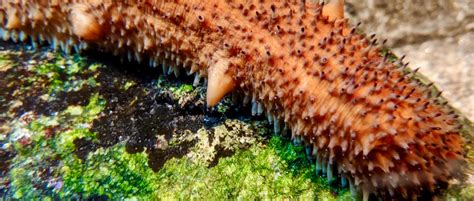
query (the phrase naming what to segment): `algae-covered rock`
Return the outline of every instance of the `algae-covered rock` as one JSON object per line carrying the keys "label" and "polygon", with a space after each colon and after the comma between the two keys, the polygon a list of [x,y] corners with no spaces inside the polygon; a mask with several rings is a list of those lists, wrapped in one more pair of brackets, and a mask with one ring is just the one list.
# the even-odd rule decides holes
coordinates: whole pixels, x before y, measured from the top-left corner
{"label": "algae-covered rock", "polygon": [[272,135],[266,120],[249,116],[251,108],[234,104],[232,98],[228,97],[214,108],[207,109],[204,104],[204,86],[192,86],[186,76],[181,80],[171,79],[144,67],[130,68],[131,64],[112,64],[76,55],[69,56],[51,52],[46,48],[31,52],[23,46],[1,44],[8,48],[0,52],[2,80],[1,90],[1,158],[2,184],[0,192],[3,198],[26,199],[141,199],[250,199],[281,199],[292,198],[309,199],[322,198],[330,200],[339,199],[350,199],[350,193],[345,189],[328,185],[326,180],[317,175],[314,167],[307,158],[303,147],[293,145],[284,137]]}

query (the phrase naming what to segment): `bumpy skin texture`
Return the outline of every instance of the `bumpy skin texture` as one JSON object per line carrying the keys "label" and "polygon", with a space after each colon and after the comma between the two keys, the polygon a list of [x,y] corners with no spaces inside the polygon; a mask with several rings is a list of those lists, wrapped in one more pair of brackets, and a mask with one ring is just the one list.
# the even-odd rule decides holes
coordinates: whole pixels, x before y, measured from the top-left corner
{"label": "bumpy skin texture", "polygon": [[178,75],[181,68],[208,79],[207,101],[212,107],[227,93],[236,90],[252,98],[256,113],[265,111],[278,130],[282,124],[291,130],[293,138],[302,139],[305,145],[310,146],[317,163],[317,168],[325,172],[331,181],[338,174],[363,193],[365,199],[371,194],[413,197],[423,190],[434,191],[439,184],[446,182],[461,172],[464,156],[457,117],[451,109],[437,99],[438,94],[430,94],[430,88],[412,78],[413,74],[404,72],[406,66],[401,60],[390,61],[382,55],[371,38],[360,34],[343,19],[340,1],[324,6],[315,3],[267,1],[212,0],[202,1],[185,0],[163,1],[154,0],[132,1],[70,1],[66,3],[58,1],[0,1],[1,33],[4,39],[23,40],[29,38],[35,43],[45,41],[68,52],[74,47],[77,51],[91,46],[141,61],[147,60],[152,67],[162,63],[164,71],[172,72]]}

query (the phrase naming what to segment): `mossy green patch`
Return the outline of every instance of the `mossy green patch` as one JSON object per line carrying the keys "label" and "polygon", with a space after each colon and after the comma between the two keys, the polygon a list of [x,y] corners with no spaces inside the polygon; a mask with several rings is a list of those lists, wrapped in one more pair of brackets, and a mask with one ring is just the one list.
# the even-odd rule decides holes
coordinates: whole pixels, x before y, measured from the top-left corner
{"label": "mossy green patch", "polygon": [[66,160],[61,170],[64,183],[64,187],[59,193],[59,197],[73,197],[80,196],[88,198],[94,196],[105,196],[109,198],[124,198],[139,197],[143,198],[148,197],[154,191],[153,186],[154,173],[147,165],[147,157],[145,153],[130,154],[126,152],[123,144],[118,144],[110,148],[100,148],[90,154],[84,162],[73,155]]}
{"label": "mossy green patch", "polygon": [[92,122],[92,120],[96,119],[98,114],[105,108],[106,100],[100,98],[99,94],[96,93],[91,96],[87,105],[83,107],[79,106],[70,106],[64,111],[64,115],[68,115],[72,117],[73,121],[76,125],[82,123],[82,122],[86,123]]}
{"label": "mossy green patch", "polygon": [[187,158],[173,159],[169,160],[159,172],[155,173],[147,166],[147,158],[145,153],[130,154],[126,152],[123,143],[107,149],[101,148],[90,154],[86,161],[82,162],[76,158],[65,163],[63,170],[64,187],[60,193],[60,197],[73,197],[78,194],[85,197],[96,196],[105,196],[112,199],[119,199],[128,198],[174,200],[185,199],[286,199],[314,199],[318,197],[330,200],[343,199],[347,200],[351,199],[347,192],[341,191],[342,195],[336,197],[324,181],[315,178],[310,164],[291,165],[299,158],[294,155],[300,154],[301,150],[294,150],[294,146],[283,141],[280,137],[274,136],[268,145],[258,144],[251,146],[250,149],[236,152],[233,156],[221,159],[217,165],[211,168],[204,165],[195,163]]}
{"label": "mossy green patch", "polygon": [[228,96],[225,97],[219,101],[219,102],[215,107],[217,111],[218,112],[222,114],[226,113],[229,109],[229,108],[233,107],[233,104],[231,98]]}
{"label": "mossy green patch", "polygon": [[[53,116],[43,116],[35,117],[34,114],[25,114],[31,116],[32,122],[18,121],[15,125],[13,133],[9,137],[17,153],[12,160],[9,174],[9,178],[11,182],[10,191],[12,197],[19,199],[36,198],[45,195],[56,195],[56,193],[61,191],[62,185],[61,176],[63,173],[60,168],[65,164],[69,163],[75,159],[74,153],[75,149],[74,140],[80,138],[95,139],[95,134],[89,131],[88,126],[102,109],[105,103],[97,94],[90,98],[88,105],[82,107],[78,106],[71,106],[63,112]],[[56,128],[61,131],[51,136],[51,128]]]}
{"label": "mossy green patch", "polygon": [[[162,170],[158,173],[158,177],[161,178],[157,188],[156,196],[165,199],[171,198],[176,199],[205,199],[209,198],[220,199],[285,199],[289,198],[308,199],[314,199],[317,197],[326,198],[329,200],[337,199],[332,194],[331,190],[325,182],[314,176],[312,166],[305,159],[301,149],[283,141],[281,137],[274,136],[267,145],[257,144],[244,151],[239,151],[231,157],[221,159],[215,167],[208,169],[204,166],[200,166],[185,159],[174,159],[167,162]],[[350,198],[345,192],[341,198]]]}
{"label": "mossy green patch", "polygon": [[183,106],[187,102],[196,97],[199,92],[199,90],[195,88],[192,87],[194,86],[187,84],[183,84],[179,85],[168,85],[164,87],[165,90],[169,90],[173,95],[173,99],[177,101],[179,105]]}
{"label": "mossy green patch", "polygon": [[312,199],[319,193],[331,194],[327,192],[319,192],[314,190],[314,185],[308,177],[304,174],[294,174],[288,171],[288,164],[277,155],[271,142],[268,147],[264,145],[254,145],[248,150],[244,151],[240,151],[231,157],[221,159],[216,166],[208,169],[204,166],[201,166],[184,159],[174,159],[167,162],[162,170],[157,175],[161,179],[157,187],[156,196],[165,199],[206,199],[210,198],[217,199],[266,199],[301,198]]}
{"label": "mossy green patch", "polygon": [[173,93],[174,95],[179,97],[180,96],[185,95],[187,93],[191,92],[193,90],[193,86],[189,84],[183,84],[177,87],[170,87],[170,89]]}
{"label": "mossy green patch", "polygon": [[[98,86],[94,76],[88,76],[88,78],[81,78],[85,75],[89,74],[93,74],[101,66],[98,64],[92,64],[88,65],[83,57],[76,55],[67,57],[57,53],[53,56],[53,61],[48,62],[44,62],[34,67],[34,71],[39,75],[46,76],[48,83],[48,90],[49,94],[56,94],[60,92],[64,92],[77,91],[81,89],[84,85],[88,85],[92,87]],[[37,77],[32,77],[30,82],[36,82]]]}
{"label": "mossy green patch", "polygon": [[[88,155],[83,161],[74,154],[75,147],[74,140],[86,138],[90,140],[95,140],[95,133],[91,133],[88,129],[80,126],[81,122],[90,121],[86,116],[93,116],[101,106],[99,98],[92,97],[89,105],[79,108],[75,106],[67,109],[55,118],[44,117],[27,125],[28,131],[36,133],[32,143],[26,146],[18,145],[19,154],[15,157],[10,174],[13,196],[19,199],[37,198],[46,195],[56,199],[87,198],[102,196],[112,199],[134,198],[139,199],[230,199],[285,199],[290,198],[307,199],[324,198],[330,200],[336,199],[333,192],[343,195],[338,198],[350,198],[345,191],[335,191],[328,186],[326,182],[315,175],[313,166],[305,158],[304,151],[301,147],[295,146],[278,136],[273,136],[268,143],[257,143],[253,137],[245,133],[251,131],[252,126],[234,121],[217,127],[212,134],[216,139],[229,144],[227,149],[235,149],[235,154],[230,157],[221,158],[215,166],[210,168],[203,162],[197,162],[191,157],[186,157],[168,160],[160,171],[154,172],[147,166],[148,160],[146,152],[132,154],[126,153],[124,144],[120,143],[108,148],[99,148]],[[67,121],[79,126],[60,133],[49,139],[45,134],[45,128],[58,125],[59,118],[63,116],[68,118],[83,116],[77,120]],[[252,144],[246,151],[233,146],[231,142],[237,140],[237,135]],[[233,128],[230,133],[236,136],[230,136],[225,134],[229,128]],[[45,168],[49,171],[47,175],[40,175]]]}
{"label": "mossy green patch", "polygon": [[159,75],[155,81],[154,88],[159,90],[163,92],[172,94],[171,98],[174,99],[172,100],[182,107],[189,102],[195,100],[196,98],[200,99],[199,98],[203,99],[205,95],[203,95],[205,90],[202,86],[194,87],[193,85],[184,83],[174,83],[167,80],[165,78],[163,75]]}

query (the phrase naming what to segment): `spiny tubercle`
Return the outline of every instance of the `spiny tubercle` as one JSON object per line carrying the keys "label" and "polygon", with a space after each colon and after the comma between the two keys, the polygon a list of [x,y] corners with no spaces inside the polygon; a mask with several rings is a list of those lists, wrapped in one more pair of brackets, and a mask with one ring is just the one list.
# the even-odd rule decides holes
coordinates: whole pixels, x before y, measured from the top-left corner
{"label": "spiny tubercle", "polygon": [[349,27],[347,20],[343,18],[341,0],[325,6],[315,3],[260,1],[174,1],[146,0],[132,3],[123,1],[108,3],[104,1],[69,1],[65,3],[42,1],[35,2],[23,1],[0,2],[1,33],[4,39],[23,40],[30,38],[33,44],[45,41],[70,53],[72,47],[78,51],[91,46],[141,62],[148,58],[150,66],[156,67],[161,62],[164,73],[171,72],[179,76],[181,66],[191,73],[196,73],[197,83],[201,75],[208,78],[207,105],[214,105],[227,93],[234,90],[241,91],[253,100],[254,108],[265,111],[278,130],[283,125],[292,131],[292,138],[302,139],[316,159],[317,169],[325,172],[330,180],[335,179],[335,173],[362,192],[365,200],[371,193],[410,196],[416,196],[423,188],[432,191],[441,183],[446,182],[460,172],[464,161],[464,153],[456,115],[446,106],[438,102],[428,86],[424,86],[404,71],[405,66],[401,60],[390,61],[381,54],[376,41],[356,32],[356,27]]}

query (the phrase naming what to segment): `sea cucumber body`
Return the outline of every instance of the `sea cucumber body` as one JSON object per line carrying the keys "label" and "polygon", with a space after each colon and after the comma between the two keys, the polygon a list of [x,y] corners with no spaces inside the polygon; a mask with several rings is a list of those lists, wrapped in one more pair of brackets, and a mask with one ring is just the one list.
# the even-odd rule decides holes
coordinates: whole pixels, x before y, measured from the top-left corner
{"label": "sea cucumber body", "polygon": [[317,163],[317,168],[326,174],[330,181],[338,177],[362,191],[365,199],[372,193],[406,197],[413,196],[424,190],[434,191],[439,184],[446,182],[461,172],[464,154],[456,113],[437,99],[438,94],[432,94],[429,86],[422,84],[405,71],[406,65],[400,60],[391,60],[382,54],[375,41],[361,34],[331,9],[315,3],[263,1],[228,1],[214,0],[202,1],[182,0],[170,1],[146,0],[135,2],[117,1],[110,3],[103,1],[69,1],[63,4],[52,1],[20,1],[0,2],[1,33],[4,39],[23,40],[29,39],[34,43],[45,41],[70,53],[72,47],[79,51],[90,46],[141,62],[148,62],[153,68],[161,64],[164,72],[179,75],[184,69],[189,73],[196,73],[196,83],[202,75],[208,79],[208,105],[215,105],[223,95],[231,91],[240,91],[252,100],[255,113],[265,112],[273,122],[276,130],[286,128],[291,130],[292,138],[299,139],[310,149]]}

